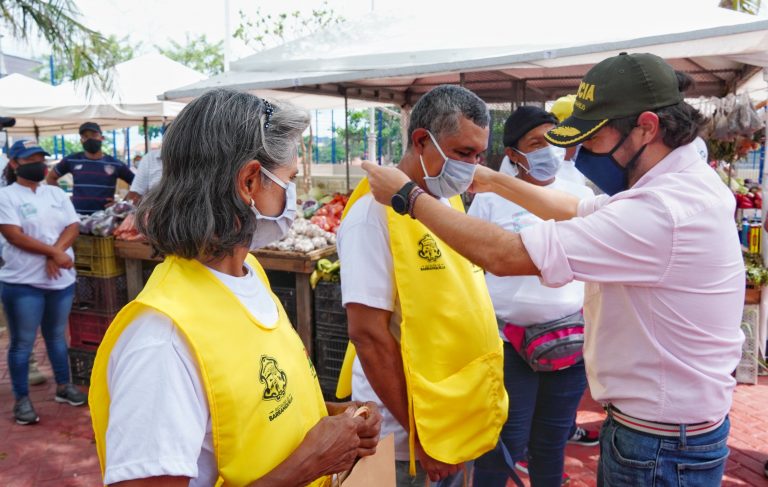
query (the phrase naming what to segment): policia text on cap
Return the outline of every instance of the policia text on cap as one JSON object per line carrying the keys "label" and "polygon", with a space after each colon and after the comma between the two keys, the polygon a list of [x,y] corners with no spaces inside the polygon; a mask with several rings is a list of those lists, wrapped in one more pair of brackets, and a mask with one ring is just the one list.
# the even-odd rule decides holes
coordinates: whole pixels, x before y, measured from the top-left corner
{"label": "policia text on cap", "polygon": [[[539,275],[546,286],[560,286],[577,279],[586,282],[584,358],[592,396],[610,412],[601,433],[601,454],[598,485],[677,485],[678,478],[687,485],[719,486],[727,456],[728,417],[735,381],[730,375],[739,361],[743,336],[739,328],[744,292],[744,272],[739,244],[733,226],[734,201],[731,194],[691,145],[705,119],[682,98],[685,81],[662,58],[649,54],[624,54],[601,61],[586,74],[571,116],[548,133],[548,142],[562,146],[582,144],[576,165],[583,153],[596,179],[606,174],[613,193],[578,201],[577,197],[532,185],[478,166],[471,191],[497,193],[546,220],[516,234],[450,209],[428,195],[419,195],[408,210],[438,237],[473,262],[496,275]],[[409,180],[399,170],[365,164],[373,194],[384,205]]]}

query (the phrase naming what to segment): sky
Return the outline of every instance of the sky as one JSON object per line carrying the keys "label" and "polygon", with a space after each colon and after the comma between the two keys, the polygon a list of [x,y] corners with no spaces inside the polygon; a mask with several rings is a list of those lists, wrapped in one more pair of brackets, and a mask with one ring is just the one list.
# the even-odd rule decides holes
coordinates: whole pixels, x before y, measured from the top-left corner
{"label": "sky", "polygon": [[[127,35],[134,45],[141,43],[140,51],[150,50],[155,45],[167,45],[169,39],[183,41],[187,33],[204,34],[212,41],[223,40],[225,33],[225,0],[74,0],[83,15],[83,20],[86,25],[108,35],[115,34],[119,39]],[[230,22],[232,33],[238,27],[240,10],[253,17],[258,7],[262,12],[273,14],[297,10],[308,11],[322,6],[322,0],[275,0],[267,1],[229,0]],[[347,19],[358,18],[374,9],[381,10],[400,9],[408,4],[410,0],[328,0],[328,5],[339,15]],[[238,41],[232,40],[233,59],[253,53],[248,47]],[[8,40],[5,49],[8,53],[30,54],[30,49]],[[47,54],[45,46],[37,45],[31,50],[33,55]],[[423,0],[423,3],[439,4],[437,0]]]}
{"label": "sky", "polygon": [[[106,35],[115,35],[119,38],[127,37],[139,54],[154,51],[154,45],[167,46],[170,39],[183,43],[187,34],[197,35],[205,34],[212,43],[223,39],[226,31],[225,14],[225,5],[229,3],[230,21],[230,31],[234,32],[240,21],[239,10],[253,17],[258,7],[264,13],[274,14],[299,10],[306,12],[321,7],[323,0],[212,0],[74,0],[83,15],[82,22]],[[328,6],[345,19],[352,20],[370,13],[372,9],[378,11],[395,11],[407,14],[414,0],[328,0]],[[47,56],[49,48],[38,41],[29,45],[21,45],[6,36],[2,40],[2,46],[5,53],[37,58]],[[253,50],[234,38],[231,42],[231,56],[232,60],[252,54]],[[330,135],[330,111],[321,111],[318,116],[321,135]],[[472,0],[473,8],[487,8],[490,13],[500,0]],[[445,0],[418,0],[420,7],[446,8]],[[768,19],[768,0],[764,0],[760,17]],[[337,124],[343,119],[343,111],[336,111],[335,116]],[[717,0],[700,0],[705,5],[717,4]],[[315,117],[313,112],[313,126]]]}

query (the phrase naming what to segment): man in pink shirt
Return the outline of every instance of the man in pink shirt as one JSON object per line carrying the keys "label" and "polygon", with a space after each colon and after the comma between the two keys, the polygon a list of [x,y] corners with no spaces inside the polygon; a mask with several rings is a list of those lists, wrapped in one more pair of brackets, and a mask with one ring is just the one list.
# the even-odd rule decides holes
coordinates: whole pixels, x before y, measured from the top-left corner
{"label": "man in pink shirt", "polygon": [[[744,268],[733,220],[735,200],[713,171],[702,161],[691,144],[706,119],[683,100],[682,92],[690,82],[656,55],[624,53],[600,62],[586,74],[579,88],[573,114],[548,133],[548,142],[565,147],[582,144],[575,165],[607,194],[583,200],[478,167],[472,189],[478,192],[492,191],[518,204],[547,221],[516,234],[447,209],[428,196],[412,194],[408,211],[451,247],[495,275],[538,275],[545,285],[558,287],[574,280],[585,281],[585,362],[592,396],[606,407],[608,417],[601,431],[601,451],[598,485],[719,486],[727,459],[728,416],[735,382],[731,375],[739,360],[743,338],[740,327],[744,290]],[[398,170],[366,165],[375,198],[384,204],[408,179]]]}

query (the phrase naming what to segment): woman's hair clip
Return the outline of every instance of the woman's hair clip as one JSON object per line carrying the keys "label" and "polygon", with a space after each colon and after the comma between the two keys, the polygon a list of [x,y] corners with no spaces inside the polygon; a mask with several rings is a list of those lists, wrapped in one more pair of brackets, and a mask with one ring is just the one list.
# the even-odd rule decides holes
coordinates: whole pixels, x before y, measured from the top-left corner
{"label": "woman's hair clip", "polygon": [[265,118],[264,129],[268,129],[270,125],[270,121],[271,117],[274,112],[274,109],[272,105],[265,99],[264,98],[263,102],[265,106]]}

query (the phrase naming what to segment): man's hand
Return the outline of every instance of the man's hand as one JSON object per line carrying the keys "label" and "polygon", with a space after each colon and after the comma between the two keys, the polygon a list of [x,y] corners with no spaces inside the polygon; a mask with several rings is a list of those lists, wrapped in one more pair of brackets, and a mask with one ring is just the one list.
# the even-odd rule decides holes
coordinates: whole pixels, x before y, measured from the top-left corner
{"label": "man's hand", "polygon": [[367,176],[370,183],[371,191],[375,199],[380,203],[387,206],[391,205],[391,198],[396,193],[410,180],[407,175],[397,168],[391,167],[383,167],[367,162],[363,162],[362,167],[368,174]]}
{"label": "man's hand", "polygon": [[349,470],[353,465],[358,455],[358,448],[360,444],[360,439],[358,435],[358,430],[364,422],[363,417],[353,417],[355,408],[351,406],[341,414],[322,418],[307,434],[301,446],[308,450],[308,461],[312,463],[308,470],[313,472],[312,479]]}
{"label": "man's hand", "polygon": [[71,269],[74,265],[73,261],[66,252],[57,248],[55,252],[49,257],[59,268],[67,269]]}
{"label": "man's hand", "polygon": [[474,179],[468,191],[475,193],[492,192],[492,188],[491,187],[494,175],[498,173],[489,168],[478,164],[474,174]]}
{"label": "man's hand", "polygon": [[46,259],[46,268],[45,268],[47,276],[52,280],[58,279],[61,275],[60,268],[51,257]]}
{"label": "man's hand", "polygon": [[464,468],[464,464],[453,465],[444,463],[430,457],[423,449],[417,438],[415,445],[416,457],[432,482],[438,481],[456,473]]}

